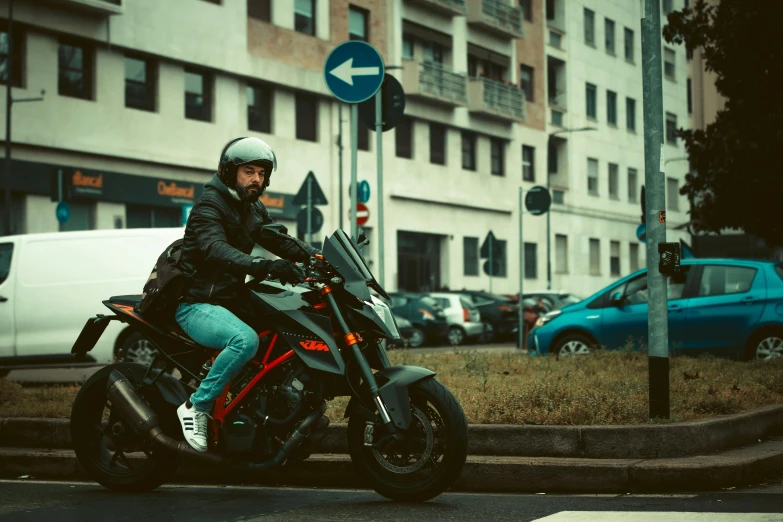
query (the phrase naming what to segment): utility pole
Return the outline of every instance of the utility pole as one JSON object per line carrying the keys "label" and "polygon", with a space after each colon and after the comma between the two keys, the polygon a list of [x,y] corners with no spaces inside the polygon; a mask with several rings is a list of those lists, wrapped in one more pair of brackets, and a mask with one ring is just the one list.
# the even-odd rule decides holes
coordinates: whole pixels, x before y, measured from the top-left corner
{"label": "utility pole", "polygon": [[[546,223],[546,233],[547,237],[546,242],[547,266],[547,290],[551,290],[552,286],[551,250],[551,215],[552,211],[551,209],[547,212]],[[550,134],[549,139],[559,134],[587,131],[597,130],[597,128],[588,126],[574,129],[562,129]],[[550,184],[550,174],[548,171],[548,165],[547,165],[546,188],[551,195]]]}
{"label": "utility pole", "polygon": [[643,109],[646,202],[645,211],[647,242],[648,328],[649,418],[669,418],[670,411],[669,394],[668,319],[666,278],[659,271],[658,260],[660,256],[658,249],[660,243],[666,242],[663,140],[662,62],[661,39],[660,0],[644,0],[641,24],[642,51]]}
{"label": "utility pole", "polygon": [[342,128],[343,121],[342,114],[342,103],[338,102],[338,116],[339,120],[338,133],[338,159],[339,197],[338,228],[343,229],[343,200],[344,196],[343,191],[343,143],[342,139],[343,135]]}
{"label": "utility pole", "polygon": [[5,145],[4,199],[5,215],[5,235],[12,235],[14,232],[12,225],[11,194],[11,130],[12,92],[13,70],[13,8],[14,0],[9,0],[8,9],[8,52],[6,62],[6,122]]}

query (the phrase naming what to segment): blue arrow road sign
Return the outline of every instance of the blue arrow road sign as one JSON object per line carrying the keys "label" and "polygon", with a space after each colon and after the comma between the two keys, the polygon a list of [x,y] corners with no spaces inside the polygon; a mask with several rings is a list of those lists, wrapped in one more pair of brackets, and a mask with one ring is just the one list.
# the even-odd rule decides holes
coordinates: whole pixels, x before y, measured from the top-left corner
{"label": "blue arrow road sign", "polygon": [[334,48],[325,61],[324,70],[324,77],[328,88],[335,97],[346,103],[360,103],[374,96],[382,84],[385,73],[385,67],[380,53],[373,47],[365,42],[356,40],[345,42]]}
{"label": "blue arrow road sign", "polygon": [[62,224],[66,223],[69,219],[70,215],[70,209],[68,203],[64,201],[60,201],[56,207],[56,215],[58,222]]}
{"label": "blue arrow road sign", "polygon": [[368,181],[364,180],[358,184],[358,188],[359,202],[363,203],[367,203],[370,198],[370,186]]}
{"label": "blue arrow road sign", "polygon": [[646,243],[646,224],[642,223],[637,228],[636,234],[638,239],[643,243]]}

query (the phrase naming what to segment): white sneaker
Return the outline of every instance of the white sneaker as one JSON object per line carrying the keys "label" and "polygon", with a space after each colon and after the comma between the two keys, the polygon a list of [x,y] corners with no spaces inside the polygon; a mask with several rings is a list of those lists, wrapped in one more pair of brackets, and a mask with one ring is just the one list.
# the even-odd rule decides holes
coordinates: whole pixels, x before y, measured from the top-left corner
{"label": "white sneaker", "polygon": [[208,414],[187,407],[187,401],[177,409],[177,414],[180,421],[185,439],[194,450],[205,453],[208,449],[207,440],[207,424]]}

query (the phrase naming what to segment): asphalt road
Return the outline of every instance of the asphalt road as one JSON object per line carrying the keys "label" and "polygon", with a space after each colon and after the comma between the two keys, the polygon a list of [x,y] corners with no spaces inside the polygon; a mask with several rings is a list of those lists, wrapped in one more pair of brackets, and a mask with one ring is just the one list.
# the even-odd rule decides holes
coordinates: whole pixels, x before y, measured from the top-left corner
{"label": "asphalt road", "polygon": [[[10,381],[33,384],[57,384],[82,383],[100,368],[99,366],[89,368],[57,369],[13,370],[5,378]],[[452,353],[456,350],[467,351],[476,351],[492,353],[518,352],[517,348],[510,344],[495,344],[491,345],[464,345],[456,348],[452,347],[437,347],[413,349],[408,350],[413,353]]]}
{"label": "asphalt road", "polygon": [[0,521],[26,522],[103,520],[136,522],[179,521],[217,522],[286,521],[392,521],[499,520],[557,522],[691,522],[783,522],[782,486],[778,485],[695,495],[533,495],[447,493],[423,504],[399,504],[388,501],[371,491],[280,488],[205,486],[165,486],[147,494],[129,495],[112,493],[94,484],[65,482],[0,481]]}

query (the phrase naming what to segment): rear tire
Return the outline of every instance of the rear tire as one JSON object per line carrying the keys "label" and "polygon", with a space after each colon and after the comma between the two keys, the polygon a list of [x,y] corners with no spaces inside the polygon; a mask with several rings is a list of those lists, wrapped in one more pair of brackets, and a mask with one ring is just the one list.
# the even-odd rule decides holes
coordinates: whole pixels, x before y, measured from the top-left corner
{"label": "rear tire", "polygon": [[[461,406],[450,391],[433,377],[412,385],[409,389],[414,416],[407,434],[416,435],[411,439],[412,449],[416,462],[410,464],[411,454],[404,458],[394,452],[392,447],[378,448],[363,446],[366,423],[363,417],[354,414],[349,417],[347,433],[349,450],[353,463],[375,491],[381,495],[392,500],[406,502],[422,502],[432,499],[445,491],[457,480],[466,460],[467,452],[467,421]],[[376,427],[374,440],[378,439],[380,428]],[[427,473],[419,474],[427,469]]]}
{"label": "rear tire", "polygon": [[[91,478],[106,488],[117,491],[139,493],[153,490],[168,481],[177,470],[179,461],[176,454],[169,452],[135,436],[127,422],[112,413],[107,405],[106,385],[111,371],[117,369],[134,384],[142,380],[147,369],[139,364],[117,363],[105,367],[94,374],[84,383],[73,404],[70,426],[72,443],[79,463]],[[161,428],[169,435],[182,439],[175,413],[173,416],[165,408],[177,408],[165,402],[155,387],[146,398],[159,417]],[[118,422],[125,434],[118,436],[111,431]],[[107,425],[102,426],[106,408],[110,411]],[[146,459],[141,456],[130,458],[125,454],[143,453]]]}

